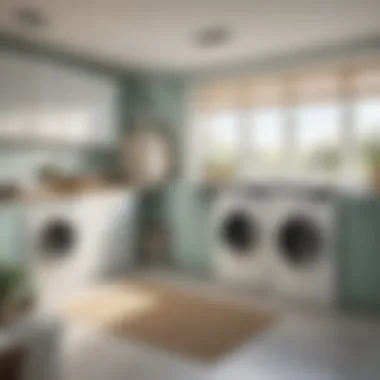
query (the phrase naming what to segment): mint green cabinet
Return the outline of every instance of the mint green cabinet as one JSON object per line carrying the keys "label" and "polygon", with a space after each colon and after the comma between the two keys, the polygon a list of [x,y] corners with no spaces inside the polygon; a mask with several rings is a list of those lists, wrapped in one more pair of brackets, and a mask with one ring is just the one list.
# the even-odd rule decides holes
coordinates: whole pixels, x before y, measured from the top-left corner
{"label": "mint green cabinet", "polygon": [[5,260],[11,262],[22,262],[24,258],[23,253],[23,247],[26,232],[24,226],[23,213],[23,209],[22,205],[14,204],[4,204],[0,206],[0,260]]}
{"label": "mint green cabinet", "polygon": [[173,264],[176,269],[182,272],[204,277],[209,275],[211,266],[212,253],[212,231],[211,229],[212,201],[199,187],[183,184],[174,185],[166,192],[166,196],[167,224],[169,228],[171,239],[171,255]]}
{"label": "mint green cabinet", "polygon": [[370,311],[380,309],[380,199],[372,197],[346,197],[340,202],[339,223],[340,230],[339,237],[339,276],[340,302],[343,307],[351,309],[361,309]]}

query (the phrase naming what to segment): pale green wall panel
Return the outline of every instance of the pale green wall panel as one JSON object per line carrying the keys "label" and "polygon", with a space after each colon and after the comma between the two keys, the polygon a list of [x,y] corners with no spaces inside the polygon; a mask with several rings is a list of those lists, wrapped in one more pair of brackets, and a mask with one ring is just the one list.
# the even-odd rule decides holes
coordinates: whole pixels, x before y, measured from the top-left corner
{"label": "pale green wall panel", "polygon": [[342,199],[340,204],[339,231],[340,229],[339,242],[339,249],[340,299],[342,306],[353,309],[364,309],[369,310],[380,309],[380,199],[375,197],[363,197],[347,196]]}
{"label": "pale green wall panel", "polygon": [[19,263],[24,261],[24,249],[25,234],[26,232],[24,228],[23,217],[24,208],[22,204],[0,204],[0,260],[13,263]]}
{"label": "pale green wall panel", "polygon": [[175,268],[183,272],[204,276],[209,276],[211,268],[212,252],[211,208],[212,202],[202,194],[199,188],[184,183],[171,186],[166,195],[166,208],[168,216],[168,229],[171,234],[171,255]]}

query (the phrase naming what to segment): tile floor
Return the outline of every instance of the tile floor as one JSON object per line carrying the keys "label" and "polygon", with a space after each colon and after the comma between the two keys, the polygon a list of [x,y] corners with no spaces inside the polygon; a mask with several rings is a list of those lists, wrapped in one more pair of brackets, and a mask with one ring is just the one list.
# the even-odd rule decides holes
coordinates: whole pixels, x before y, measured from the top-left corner
{"label": "tile floor", "polygon": [[209,365],[186,360],[171,353],[147,346],[143,343],[117,339],[92,330],[88,326],[67,325],[64,341],[64,358],[63,362],[64,380],[158,380],[162,379],[183,380],[243,380],[247,379],[272,380],[341,380],[376,380],[380,379],[380,320],[358,317],[348,317],[326,310],[307,310],[284,305],[280,303],[257,298],[249,294],[226,289],[216,284],[208,284],[172,275],[150,273],[143,276],[153,281],[161,281],[214,297],[220,297],[254,306],[260,304],[277,309],[280,315],[279,321],[273,328],[262,335],[251,340],[219,362]]}

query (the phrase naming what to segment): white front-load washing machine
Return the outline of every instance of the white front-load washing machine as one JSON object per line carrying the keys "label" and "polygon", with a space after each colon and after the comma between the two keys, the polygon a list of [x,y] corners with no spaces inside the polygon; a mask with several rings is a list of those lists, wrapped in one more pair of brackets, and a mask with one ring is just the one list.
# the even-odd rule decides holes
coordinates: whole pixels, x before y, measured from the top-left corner
{"label": "white front-load washing machine", "polygon": [[298,186],[282,189],[275,198],[273,207],[276,218],[273,228],[271,242],[272,246],[274,278],[276,291],[278,295],[286,299],[314,303],[334,304],[336,297],[336,244],[335,202],[336,198],[334,189],[320,186]]}
{"label": "white front-load washing machine", "polygon": [[268,254],[267,238],[268,230],[270,200],[264,190],[253,186],[238,186],[222,192],[216,202],[213,217],[213,241],[214,245],[213,256],[213,265],[215,276],[218,280],[237,285],[247,285],[259,290],[268,287],[268,274],[270,270],[270,258]]}
{"label": "white front-load washing machine", "polygon": [[27,214],[29,260],[31,271],[36,288],[39,306],[44,309],[54,309],[60,307],[73,298],[108,276],[115,276],[127,271],[133,264],[133,249],[135,198],[133,194],[120,191],[106,192],[90,194],[79,196],[68,196],[49,200],[45,199],[37,201],[29,206]]}

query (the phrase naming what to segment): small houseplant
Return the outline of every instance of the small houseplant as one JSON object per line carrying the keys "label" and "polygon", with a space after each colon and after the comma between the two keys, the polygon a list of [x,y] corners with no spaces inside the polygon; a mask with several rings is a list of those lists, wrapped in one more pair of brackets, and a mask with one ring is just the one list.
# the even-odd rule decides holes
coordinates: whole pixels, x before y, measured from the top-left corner
{"label": "small houseplant", "polygon": [[0,262],[0,326],[6,325],[10,323],[29,312],[31,310],[32,302],[32,293],[29,279],[25,270],[20,266],[4,262]]}

